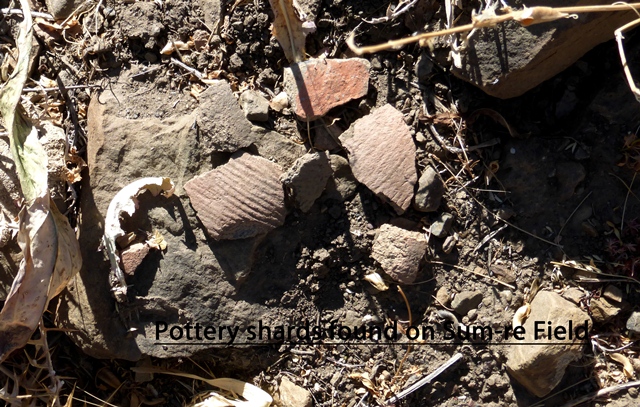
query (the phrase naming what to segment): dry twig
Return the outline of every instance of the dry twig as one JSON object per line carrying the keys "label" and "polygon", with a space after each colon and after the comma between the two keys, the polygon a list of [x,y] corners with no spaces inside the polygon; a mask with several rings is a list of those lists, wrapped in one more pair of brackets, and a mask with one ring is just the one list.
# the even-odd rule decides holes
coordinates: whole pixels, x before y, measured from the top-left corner
{"label": "dry twig", "polygon": [[414,392],[423,386],[429,383],[446,370],[453,366],[461,360],[462,360],[463,356],[461,353],[457,353],[432,373],[425,377],[386,401],[385,406],[392,405],[397,402]]}

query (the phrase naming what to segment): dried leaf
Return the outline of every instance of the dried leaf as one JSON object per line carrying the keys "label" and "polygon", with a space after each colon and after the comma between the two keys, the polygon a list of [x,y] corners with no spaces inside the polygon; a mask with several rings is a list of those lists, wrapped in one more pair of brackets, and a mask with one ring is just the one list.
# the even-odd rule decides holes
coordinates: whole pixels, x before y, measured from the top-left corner
{"label": "dried leaf", "polygon": [[518,22],[523,26],[528,26],[541,23],[548,22],[563,18],[572,17],[572,15],[560,12],[551,7],[537,7],[527,8],[525,7],[524,9],[513,13],[513,19]]}
{"label": "dried leaf", "polygon": [[374,272],[375,273],[368,274],[363,277],[364,280],[367,281],[373,285],[377,290],[381,291],[385,291],[389,289],[389,287],[379,274]]}
{"label": "dried leaf", "polygon": [[531,311],[531,306],[527,303],[519,308],[514,315],[512,324],[513,328],[515,328],[523,325],[529,315]]}
{"label": "dried leaf", "polygon": [[167,247],[167,243],[166,241],[160,232],[156,230],[151,238],[146,242],[149,246],[150,247],[157,250],[165,250]]}
{"label": "dried leaf", "polygon": [[378,390],[377,387],[366,372],[362,373],[352,373],[347,376],[351,379],[357,380],[361,382],[368,390],[374,394],[378,394]]}
{"label": "dried leaf", "polygon": [[305,59],[305,39],[306,33],[310,31],[309,22],[305,21],[305,17],[293,0],[269,0],[271,6],[274,12],[274,21],[272,27],[272,33],[276,38],[282,47],[286,57],[290,63],[300,62]]}
{"label": "dried leaf", "polygon": [[626,377],[629,379],[633,378],[634,374],[634,369],[632,364],[630,360],[625,356],[619,353],[613,353],[608,355],[615,361],[623,365],[623,371]]}
{"label": "dried leaf", "polygon": [[16,68],[0,94],[0,111],[7,127],[11,143],[11,149],[26,204],[20,212],[18,242],[24,256],[0,315],[0,363],[13,351],[25,345],[38,325],[49,300],[61,292],[81,267],[81,258],[77,239],[67,220],[50,199],[48,187],[47,155],[37,136],[37,131],[26,115],[20,103],[21,92],[26,81],[33,34],[32,20],[28,0],[20,0],[24,17],[17,43],[20,53]]}
{"label": "dried leaf", "polygon": [[[231,406],[242,407],[269,407],[273,401],[272,397],[267,393],[255,385],[235,379],[229,378],[207,379],[196,375],[182,372],[177,370],[161,369],[156,367],[140,366],[131,368],[132,371],[140,373],[159,373],[188,378],[202,381],[208,384],[244,398],[245,400],[232,399],[215,392],[211,392],[211,397],[200,403],[198,403],[193,407]],[[218,404],[226,401],[227,404]]]}
{"label": "dried leaf", "polygon": [[182,41],[172,41],[170,40],[160,52],[161,54],[166,55],[170,55],[177,50],[180,51],[186,51],[190,50],[193,45],[192,40],[186,43]]}

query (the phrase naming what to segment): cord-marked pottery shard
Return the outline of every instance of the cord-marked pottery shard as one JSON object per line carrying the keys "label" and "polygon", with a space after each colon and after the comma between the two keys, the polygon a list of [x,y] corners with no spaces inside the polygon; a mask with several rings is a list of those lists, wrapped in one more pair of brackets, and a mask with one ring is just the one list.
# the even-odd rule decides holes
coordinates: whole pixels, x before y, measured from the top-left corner
{"label": "cord-marked pottery shard", "polygon": [[284,202],[284,191],[279,179],[282,174],[282,167],[263,158],[242,152],[234,155],[228,163],[196,177],[186,183],[184,187],[199,218],[211,238],[219,240],[245,239],[266,233],[284,223],[286,212]]}
{"label": "cord-marked pottery shard", "polygon": [[388,104],[368,115],[358,120],[340,137],[349,153],[349,162],[356,179],[365,185],[382,199],[390,204],[398,214],[403,214],[408,208],[414,195],[414,186],[417,181],[415,162],[416,149],[408,127],[401,112]]}

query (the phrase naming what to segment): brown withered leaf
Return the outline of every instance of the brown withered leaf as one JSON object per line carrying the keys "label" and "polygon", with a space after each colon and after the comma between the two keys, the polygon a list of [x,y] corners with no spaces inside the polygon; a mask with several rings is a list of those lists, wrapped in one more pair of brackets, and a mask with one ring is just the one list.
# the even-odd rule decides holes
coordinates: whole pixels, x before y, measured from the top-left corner
{"label": "brown withered leaf", "polygon": [[47,182],[47,155],[38,138],[38,132],[27,116],[20,102],[22,90],[26,81],[33,34],[31,15],[28,0],[20,0],[24,17],[17,43],[20,54],[15,70],[0,93],[0,111],[8,131],[11,142],[11,148],[26,206],[20,211],[19,222],[18,243],[23,253],[23,259],[0,314],[0,362],[4,361],[11,352],[25,345],[37,327],[50,299],[60,293],[66,286],[69,280],[79,271],[82,261],[76,237],[66,218],[61,214],[50,198]]}
{"label": "brown withered leaf", "polygon": [[303,15],[293,0],[269,0],[271,6],[274,12],[274,21],[272,25],[272,33],[276,38],[282,47],[286,57],[290,63],[300,62],[305,59],[305,39],[306,35],[304,26],[306,22]]}
{"label": "brown withered leaf", "polygon": [[631,362],[626,356],[619,353],[611,353],[608,355],[612,358],[611,359],[619,363],[623,366],[623,371],[626,377],[629,379],[633,378],[635,372],[633,366]]}

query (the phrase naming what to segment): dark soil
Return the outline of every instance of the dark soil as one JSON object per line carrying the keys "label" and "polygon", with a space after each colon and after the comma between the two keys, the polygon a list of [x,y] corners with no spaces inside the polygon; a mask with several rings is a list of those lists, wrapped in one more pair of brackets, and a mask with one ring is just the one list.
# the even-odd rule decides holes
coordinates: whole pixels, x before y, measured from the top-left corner
{"label": "dark soil", "polygon": [[[375,228],[388,221],[415,230],[427,228],[443,210],[456,216],[445,253],[445,240],[433,237],[416,283],[403,287],[414,323],[441,324],[435,312],[443,307],[434,299],[439,289],[446,297],[467,290],[483,292],[481,305],[461,322],[495,326],[509,324],[536,276],[543,288],[560,290],[578,283],[555,272],[551,261],[573,260],[587,264],[592,262],[605,272],[637,278],[630,259],[639,259],[635,247],[625,252],[610,249],[616,231],[625,226],[624,243],[638,244],[638,230],[632,231],[640,215],[640,192],[633,168],[622,166],[624,138],[637,132],[640,110],[624,79],[614,41],[599,46],[561,74],[516,99],[496,100],[450,75],[443,57],[447,51],[436,46],[435,55],[415,45],[366,57],[373,63],[370,90],[366,97],[334,109],[324,122],[336,121],[342,130],[374,108],[389,102],[404,113],[418,146],[417,169],[434,163],[447,181],[447,192],[438,213],[426,214],[411,210],[399,217],[362,184],[353,199],[343,203],[324,194],[307,214],[292,210],[284,226],[268,235],[258,249],[255,268],[243,283],[254,301],[287,308],[291,321],[362,323],[363,316],[378,322],[409,321],[407,306],[396,288],[377,293],[362,277],[378,267],[370,257]],[[252,382],[273,394],[284,375],[311,392],[316,406],[378,405],[371,394],[362,402],[365,386],[350,374],[367,372],[383,400],[436,369],[458,351],[464,354],[464,361],[395,405],[416,406],[531,406],[539,401],[506,374],[504,347],[496,345],[369,345],[345,344],[312,346],[280,344],[269,346],[224,349],[194,355],[192,359],[151,360],[147,363],[208,376],[231,377]],[[173,91],[200,90],[206,86],[159,52],[169,38],[183,41],[212,34],[197,3],[169,0],[158,2],[102,2],[98,14],[93,8],[79,19],[86,32],[70,33],[66,40],[37,33],[42,48],[32,78],[59,76],[66,85],[100,85],[105,93],[114,77],[135,75],[136,85]],[[277,41],[269,34],[273,15],[267,1],[225,2],[220,28],[203,50],[183,53],[182,62],[202,72],[213,72],[232,83],[234,91],[251,87],[273,96],[282,90],[282,68],[288,64]],[[129,369],[137,363],[115,360],[96,360],[83,355],[62,332],[49,331],[55,369],[65,382],[63,401],[75,386],[75,403],[108,401],[114,405],[131,406],[154,401],[170,406],[186,405],[209,387],[199,381],[160,375],[145,383]],[[384,15],[388,1],[317,0],[317,32],[307,38],[307,54],[340,58],[353,56],[344,40],[358,26],[360,42],[371,44],[405,36],[429,23],[435,24],[444,12],[438,7],[372,27],[361,20]],[[588,347],[583,358],[569,367],[556,395],[539,405],[559,405],[625,379],[618,364],[597,355]],[[456,118],[434,124],[449,146],[455,146],[456,125],[462,126],[459,135],[472,146],[498,137],[500,143],[462,155],[450,153],[428,135],[432,121],[424,115],[423,106],[434,113],[436,100]],[[271,110],[269,122],[260,125],[311,147],[306,124]],[[584,405],[634,405],[638,391],[619,392]],[[595,328],[591,335],[608,332],[623,333],[630,310]],[[79,126],[86,126],[83,113],[90,98],[86,90],[69,90],[71,101],[80,114]],[[488,116],[471,114],[482,107],[499,113],[519,134],[517,138]],[[638,37],[630,34],[626,43],[631,66],[640,66]],[[2,42],[10,48],[17,18],[9,16],[2,24]],[[640,298],[636,284],[615,282],[633,306]],[[494,214],[499,213],[518,228],[508,227],[480,246],[483,238],[503,225]],[[458,269],[453,265],[487,274],[514,286],[516,290]],[[579,284],[589,297],[597,297],[606,283]],[[274,264],[290,272],[273,283],[269,273]],[[149,112],[172,108],[161,101],[146,101]],[[426,74],[417,70],[418,59],[436,60]],[[67,131],[74,129],[67,107],[60,106]],[[17,354],[10,363],[27,368],[27,357]],[[493,161],[500,166],[494,177],[486,176]],[[457,175],[457,179],[444,169],[446,164]],[[631,347],[629,357],[637,355],[637,347]]]}

